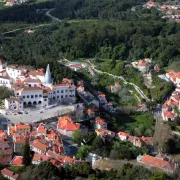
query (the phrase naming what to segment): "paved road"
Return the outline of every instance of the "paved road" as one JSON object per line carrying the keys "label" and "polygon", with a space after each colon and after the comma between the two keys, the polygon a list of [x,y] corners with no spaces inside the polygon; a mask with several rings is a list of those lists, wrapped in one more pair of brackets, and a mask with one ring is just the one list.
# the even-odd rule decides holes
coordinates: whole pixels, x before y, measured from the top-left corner
{"label": "paved road", "polygon": [[64,114],[72,112],[75,110],[74,107],[74,106],[61,105],[47,110],[43,110],[42,109],[43,113],[40,113],[41,110],[32,110],[28,112],[28,114],[7,115],[6,114],[6,118],[10,120],[12,123],[25,122],[32,122],[30,123],[46,119],[53,117],[58,116],[58,114]]}
{"label": "paved road", "polygon": [[50,12],[54,10],[54,8],[51,8],[53,9],[49,9],[46,13],[46,16],[50,17],[51,19],[58,22],[62,22],[63,21],[51,15]]}
{"label": "paved road", "polygon": [[18,31],[23,30],[34,28],[39,28],[40,27],[47,26],[50,24],[39,24],[41,25],[33,26],[26,27],[24,28],[20,28],[9,31],[1,33],[3,35],[11,33]]}
{"label": "paved road", "polygon": [[[140,96],[146,100],[146,101],[150,101],[150,100],[138,86],[133,83],[129,82],[126,81],[123,76],[118,76],[102,71],[101,71],[95,68],[95,66],[89,61],[88,61],[90,65],[94,70],[96,72],[102,74],[106,74],[113,77],[114,78],[120,79],[125,83],[123,84],[128,84],[133,86]],[[65,61],[70,62],[69,60],[65,59],[64,58]]]}

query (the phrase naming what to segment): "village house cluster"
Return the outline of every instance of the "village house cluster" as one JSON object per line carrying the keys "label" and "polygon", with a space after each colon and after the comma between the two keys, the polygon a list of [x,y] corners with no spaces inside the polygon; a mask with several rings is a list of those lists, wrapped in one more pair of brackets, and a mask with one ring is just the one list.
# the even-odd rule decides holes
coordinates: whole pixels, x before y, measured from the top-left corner
{"label": "village house cluster", "polygon": [[157,9],[165,14],[166,15],[161,18],[170,18],[168,19],[173,20],[177,22],[180,22],[180,3],[176,3],[171,1],[171,2],[168,3],[168,2],[165,3],[161,6],[159,3],[152,0],[149,0],[145,5],[144,3],[143,7],[149,9],[153,8],[157,8]]}
{"label": "village house cluster", "polygon": [[[74,131],[80,128],[80,124],[73,123],[69,116],[59,117],[59,121],[64,125],[60,126],[58,122],[57,130],[51,128],[47,129],[44,123],[40,123],[36,125],[23,124],[25,123],[10,124],[7,131],[0,131],[0,164],[4,165],[15,166],[23,166],[23,158],[24,157],[20,156],[22,152],[22,148],[27,141],[29,142],[31,150],[34,152],[34,156],[32,158],[32,164],[38,165],[40,163],[44,161],[49,161],[58,168],[65,165],[73,163],[80,163],[84,161],[82,161],[66,155],[66,150],[63,145],[63,141],[62,141],[60,132],[65,132],[71,136]],[[6,168],[1,171],[2,175],[10,179],[18,179],[19,174],[13,172],[7,168]],[[67,117],[68,121],[65,123],[64,121]]]}
{"label": "village house cluster", "polygon": [[175,91],[171,94],[170,98],[168,98],[167,102],[166,100],[162,107],[162,116],[163,120],[167,121],[170,120],[174,120],[177,116],[176,111],[175,113],[175,109],[178,110],[180,110],[180,72],[177,72],[173,70],[169,70],[166,74],[166,78],[176,86],[176,87]]}
{"label": "village house cluster", "polygon": [[53,103],[60,103],[64,102],[69,103],[75,103],[75,86],[73,80],[64,78],[61,83],[57,84],[53,84],[53,79],[52,79],[49,65],[47,65],[46,73],[43,69],[33,69],[27,66],[7,65],[7,62],[2,59],[0,61],[0,86],[10,88],[14,93],[14,97],[9,98],[5,99],[5,109],[8,110],[20,112],[24,110],[24,106],[29,105],[39,105],[45,107]]}

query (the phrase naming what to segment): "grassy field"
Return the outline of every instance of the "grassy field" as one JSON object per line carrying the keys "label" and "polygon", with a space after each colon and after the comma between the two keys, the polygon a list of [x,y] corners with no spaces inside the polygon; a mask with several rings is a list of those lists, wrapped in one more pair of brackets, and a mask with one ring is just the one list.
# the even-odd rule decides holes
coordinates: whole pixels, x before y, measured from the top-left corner
{"label": "grassy field", "polygon": [[24,166],[11,166],[7,168],[11,170],[13,171],[18,172],[19,172],[23,170],[24,168]]}
{"label": "grassy field", "polygon": [[117,122],[115,126],[118,130],[122,130],[130,133],[134,135],[140,136],[142,135],[149,136],[153,135],[154,128],[155,122],[150,112],[148,112],[144,113],[135,115],[129,115],[123,114],[116,116]]}

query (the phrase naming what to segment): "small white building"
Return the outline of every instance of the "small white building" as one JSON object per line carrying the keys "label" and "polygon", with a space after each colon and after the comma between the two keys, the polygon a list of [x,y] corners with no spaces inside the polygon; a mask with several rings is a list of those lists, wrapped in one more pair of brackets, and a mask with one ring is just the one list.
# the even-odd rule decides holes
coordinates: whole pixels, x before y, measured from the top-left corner
{"label": "small white building", "polygon": [[98,129],[107,129],[107,124],[102,118],[98,117],[96,117],[95,122],[95,127],[93,128]]}
{"label": "small white building", "polygon": [[19,112],[22,112],[24,108],[23,105],[23,100],[20,98],[13,97],[9,98],[6,98],[5,101],[5,109],[7,110],[11,110]]}
{"label": "small white building", "polygon": [[12,80],[7,76],[0,76],[0,86],[10,88],[12,87]]}
{"label": "small white building", "polygon": [[40,105],[47,106],[48,104],[48,99],[45,93],[43,97],[43,91],[44,90],[39,87],[23,87],[23,88],[15,90],[15,94],[17,97],[21,97],[23,100],[24,105],[30,105],[34,104],[34,105],[38,104]]}
{"label": "small white building", "polygon": [[3,59],[1,57],[0,62],[0,72],[4,70],[5,70],[5,69],[7,66],[7,62]]}
{"label": "small white building", "polygon": [[6,71],[9,77],[13,78],[12,79],[16,80],[17,76],[18,78],[22,73],[26,73],[27,72],[27,68],[24,66],[22,66],[10,65],[6,67]]}

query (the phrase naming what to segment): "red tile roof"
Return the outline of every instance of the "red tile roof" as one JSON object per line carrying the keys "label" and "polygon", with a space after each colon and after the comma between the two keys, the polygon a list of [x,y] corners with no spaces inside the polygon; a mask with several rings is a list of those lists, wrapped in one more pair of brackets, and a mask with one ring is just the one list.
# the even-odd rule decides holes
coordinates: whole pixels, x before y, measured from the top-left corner
{"label": "red tile roof", "polygon": [[43,154],[39,154],[35,153],[33,157],[32,161],[40,161],[41,162],[50,160],[49,159],[49,157]]}
{"label": "red tile roof", "polygon": [[149,65],[145,62],[146,61],[140,60],[138,62],[138,66],[145,66],[145,67]]}
{"label": "red tile roof", "polygon": [[95,121],[96,119],[96,124],[102,125],[106,125],[107,124],[102,118],[98,117],[96,117]]}
{"label": "red tile roof", "polygon": [[169,111],[165,112],[164,111],[164,116],[171,119],[175,117],[175,114]]}
{"label": "red tile roof", "polygon": [[80,129],[80,124],[78,123],[74,123],[70,117],[68,116],[61,116],[63,117],[59,117],[58,120],[58,129],[63,129],[69,131],[74,131]]}
{"label": "red tile roof", "polygon": [[1,170],[1,174],[9,177],[16,180],[19,176],[19,174],[15,173],[14,172],[9,170],[10,169],[4,168],[5,169]]}
{"label": "red tile roof", "polygon": [[171,163],[167,161],[153,157],[154,156],[145,155],[141,158],[141,162],[142,162],[151,166],[152,166],[164,169],[170,170],[170,171],[174,170],[174,165]]}
{"label": "red tile roof", "polygon": [[37,129],[37,133],[42,133],[46,134],[46,129],[44,124],[40,123]]}
{"label": "red tile roof", "polygon": [[25,124],[20,122],[21,123],[17,123],[15,126],[16,130],[21,129],[29,129],[30,131],[30,125]]}
{"label": "red tile roof", "polygon": [[130,135],[128,133],[124,132],[120,132],[118,133],[121,137],[122,136],[128,137]]}
{"label": "red tile roof", "polygon": [[15,156],[11,162],[10,164],[13,166],[22,166],[23,164],[23,157],[21,156]]}
{"label": "red tile roof", "polygon": [[44,152],[47,150],[48,146],[42,143],[38,140],[34,140],[31,146],[36,148]]}

